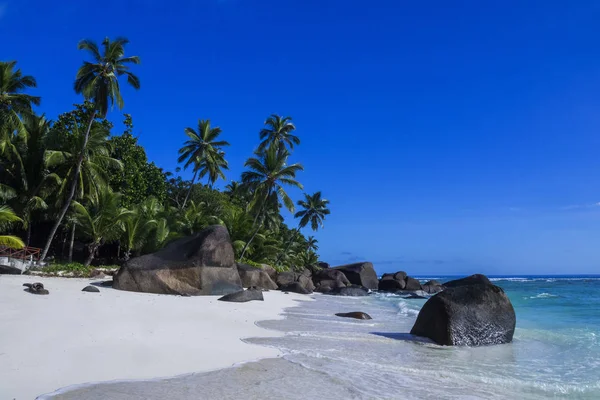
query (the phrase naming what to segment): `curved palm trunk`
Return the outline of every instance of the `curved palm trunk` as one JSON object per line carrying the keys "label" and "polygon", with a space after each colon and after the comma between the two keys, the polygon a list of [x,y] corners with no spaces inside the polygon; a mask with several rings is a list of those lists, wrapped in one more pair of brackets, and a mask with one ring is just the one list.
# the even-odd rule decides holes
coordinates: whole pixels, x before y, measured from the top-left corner
{"label": "curved palm trunk", "polygon": [[90,266],[90,265],[93,260],[97,249],[98,249],[99,245],[98,243],[91,243],[89,247],[89,254],[84,263],[85,268],[86,267]]}
{"label": "curved palm trunk", "polygon": [[188,200],[194,185],[197,175],[198,171],[196,170],[193,177],[192,181],[185,198],[182,206],[181,209],[184,209]]}
{"label": "curved palm trunk", "polygon": [[[262,226],[262,224],[259,224],[250,239],[244,246],[241,253],[240,258],[242,260],[250,244],[254,239],[258,232]],[[253,226],[255,226],[264,208],[264,206],[268,199],[269,197],[270,191],[269,189],[266,196],[264,201],[261,205],[261,206],[253,222]]]}
{"label": "curved palm trunk", "polygon": [[[292,234],[285,249],[278,257],[275,264],[277,265],[283,256],[284,254],[288,252],[293,242],[296,235],[294,234]],[[300,227],[298,227],[294,230],[299,234],[300,232]]]}
{"label": "curved palm trunk", "polygon": [[46,257],[55,235],[74,198],[78,180],[77,178],[80,172],[85,150],[86,149],[92,125],[96,115],[96,110],[92,114],[92,115],[86,131],[82,148],[76,164],[71,187],[67,198],[51,231],[46,244],[40,257],[40,261],[44,261],[45,257]]}

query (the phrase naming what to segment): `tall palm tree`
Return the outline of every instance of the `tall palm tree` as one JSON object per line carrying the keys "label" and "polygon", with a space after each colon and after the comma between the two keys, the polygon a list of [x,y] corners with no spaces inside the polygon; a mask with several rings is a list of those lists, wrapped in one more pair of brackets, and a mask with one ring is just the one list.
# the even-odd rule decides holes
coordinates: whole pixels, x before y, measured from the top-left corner
{"label": "tall palm tree", "polygon": [[319,247],[318,245],[318,241],[314,236],[310,236],[307,238],[306,245],[306,250],[315,252],[317,251]]}
{"label": "tall palm tree", "polygon": [[224,153],[221,148],[229,145],[228,141],[216,140],[222,132],[220,127],[211,127],[210,120],[198,120],[198,131],[190,127],[185,128],[184,132],[189,138],[179,152],[178,163],[184,163],[184,170],[193,165],[194,171],[194,175],[191,183],[181,208],[185,208],[198,174],[202,177],[209,174],[209,182],[214,183],[219,176],[224,177],[221,169],[227,169],[227,163],[224,158]]}
{"label": "tall palm tree", "polygon": [[271,145],[279,146],[282,143],[292,149],[296,145],[300,145],[300,139],[291,133],[296,129],[292,122],[292,118],[288,116],[284,117],[274,114],[272,114],[265,122],[266,127],[261,130],[259,134],[262,141],[259,146],[258,150],[262,151]]}
{"label": "tall palm tree", "polygon": [[[266,206],[277,207],[280,200],[290,212],[294,212],[294,203],[285,191],[284,185],[296,187],[302,189],[303,185],[296,180],[296,173],[303,170],[302,165],[297,163],[291,165],[287,165],[287,160],[289,156],[289,151],[284,147],[280,147],[275,145],[271,145],[262,152],[258,151],[255,153],[257,157],[249,158],[244,165],[250,169],[242,173],[242,182],[252,188],[254,192],[254,198],[250,207],[257,209],[253,225],[257,225],[258,220]],[[246,244],[241,254],[242,259],[248,247],[258,232],[262,224],[258,224],[254,234]]]}
{"label": "tall palm tree", "polygon": [[91,241],[88,246],[89,254],[83,265],[89,266],[94,258],[97,249],[105,242],[118,239],[123,234],[123,221],[128,218],[131,212],[125,209],[120,206],[121,194],[112,192],[109,188],[104,188],[97,197],[88,197],[85,206],[77,201],[73,201],[74,213],[76,217],[76,223],[80,226],[82,231]]}
{"label": "tall palm tree", "polygon": [[[15,69],[16,65],[16,61],[10,61],[8,62],[0,62],[0,126],[7,126],[9,131],[18,130],[23,132],[23,126],[20,118],[32,114],[32,106],[40,104],[41,98],[23,93],[27,89],[37,87],[37,83],[34,77],[28,75],[24,75],[20,69]],[[0,142],[0,154],[2,153],[1,144]]]}
{"label": "tall palm tree", "polygon": [[124,38],[118,38],[113,42],[107,37],[102,41],[103,51],[101,55],[98,45],[90,40],[83,40],[79,42],[78,49],[88,51],[92,57],[92,62],[85,61],[78,71],[74,85],[75,93],[83,95],[85,99],[93,102],[94,106],[76,163],[70,189],[66,200],[51,231],[46,244],[41,255],[42,262],[47,254],[56,232],[69,208],[75,194],[79,172],[84,159],[85,153],[93,123],[97,116],[102,118],[106,117],[110,105],[116,104],[119,109],[123,109],[124,103],[120,92],[119,77],[126,76],[128,84],[137,89],[141,88],[139,78],[131,72],[128,64],[140,64],[140,59],[136,56],[125,57],[125,46],[130,42]]}
{"label": "tall palm tree", "polygon": [[[11,208],[5,205],[0,205],[0,229],[4,230],[9,226],[14,223],[23,222],[14,212]],[[20,249],[24,247],[25,245],[21,239],[17,236],[5,235],[0,235],[0,246],[3,246],[11,248]]]}
{"label": "tall palm tree", "polygon": [[[301,228],[302,229],[310,223],[313,231],[317,231],[319,227],[323,227],[323,222],[326,216],[330,214],[330,210],[328,208],[329,200],[322,198],[322,193],[319,191],[311,195],[304,193],[305,199],[297,201],[297,205],[303,208],[294,215],[295,218],[300,218],[299,224],[296,230],[299,234]],[[288,251],[291,245],[293,240],[290,240],[283,253],[282,252],[276,261],[280,261],[284,253]]]}

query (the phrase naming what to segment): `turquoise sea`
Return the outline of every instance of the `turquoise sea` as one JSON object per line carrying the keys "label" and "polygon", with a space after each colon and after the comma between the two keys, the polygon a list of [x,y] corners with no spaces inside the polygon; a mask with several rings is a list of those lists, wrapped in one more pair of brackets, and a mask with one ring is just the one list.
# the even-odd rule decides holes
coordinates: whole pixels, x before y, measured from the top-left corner
{"label": "turquoise sea", "polygon": [[[259,326],[285,332],[284,337],[247,339],[251,343],[280,348],[284,354],[281,358],[255,362],[224,370],[159,381],[122,383],[99,385],[57,397],[67,399],[135,398],[144,399],[165,398],[190,399],[258,399],[269,398],[292,399],[535,399],[561,398],[568,399],[600,399],[600,276],[498,276],[489,278],[504,289],[513,303],[517,316],[517,327],[512,344],[476,348],[439,346],[413,337],[408,334],[425,300],[407,299],[392,294],[375,294],[368,297],[356,298],[316,295],[314,301],[299,302],[297,307],[287,309],[284,320],[259,322]],[[335,312],[364,311],[374,317],[369,322],[335,317]],[[422,280],[436,279],[442,282],[456,277],[420,276]]]}

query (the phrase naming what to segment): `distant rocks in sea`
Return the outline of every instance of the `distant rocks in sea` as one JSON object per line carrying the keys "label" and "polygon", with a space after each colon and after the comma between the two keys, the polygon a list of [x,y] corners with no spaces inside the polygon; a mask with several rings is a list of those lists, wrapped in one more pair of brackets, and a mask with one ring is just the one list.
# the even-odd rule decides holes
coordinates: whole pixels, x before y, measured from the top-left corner
{"label": "distant rocks in sea", "polygon": [[407,275],[407,273],[403,271],[399,271],[395,273],[387,273],[383,275],[379,281],[378,286],[379,291],[401,294],[413,294],[422,296],[421,292],[427,294],[425,295],[438,293],[444,290],[444,286],[439,282],[434,280],[429,281],[422,285],[420,281]]}
{"label": "distant rocks in sea", "polygon": [[411,334],[428,338],[441,345],[476,346],[508,343],[512,341],[516,323],[516,316],[512,305],[502,288],[494,285],[483,275],[478,274],[469,277],[448,282],[444,285],[446,289],[430,298],[422,308],[412,329]]}

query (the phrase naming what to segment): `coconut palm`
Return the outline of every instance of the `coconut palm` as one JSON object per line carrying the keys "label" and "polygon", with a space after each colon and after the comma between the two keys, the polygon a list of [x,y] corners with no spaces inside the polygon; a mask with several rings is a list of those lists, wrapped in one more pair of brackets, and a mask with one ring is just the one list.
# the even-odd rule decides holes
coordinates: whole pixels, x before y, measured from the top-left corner
{"label": "coconut palm", "polygon": [[[9,206],[4,205],[0,205],[0,229],[4,230],[11,226],[12,224],[22,222],[21,218],[19,218]],[[19,237],[10,235],[0,235],[0,246],[3,246],[11,248],[20,249],[24,247],[25,245]]]}
{"label": "coconut palm", "polygon": [[[0,62],[0,126],[7,127],[9,132],[17,130],[23,133],[24,128],[20,117],[25,117],[32,114],[32,105],[40,105],[40,97],[33,96],[23,93],[26,89],[38,87],[34,77],[28,75],[24,75],[20,69],[15,69],[16,65],[16,61],[10,61],[8,62]],[[0,155],[3,151],[1,141],[0,143]]]}
{"label": "coconut palm", "polygon": [[218,127],[211,127],[210,120],[199,120],[197,131],[190,127],[185,128],[184,132],[189,138],[179,152],[178,163],[184,163],[184,170],[193,165],[194,174],[189,188],[181,208],[185,208],[194,184],[199,173],[201,177],[209,174],[209,182],[214,183],[220,175],[224,180],[224,175],[221,169],[227,169],[227,163],[224,158],[224,153],[221,148],[229,145],[228,141],[216,140],[223,131]]}
{"label": "coconut palm", "polygon": [[140,64],[140,59],[136,56],[125,57],[125,46],[129,41],[124,38],[118,38],[113,42],[107,37],[102,41],[103,51],[102,55],[97,44],[90,40],[83,40],[79,42],[78,49],[88,51],[92,57],[92,62],[85,61],[78,71],[74,85],[75,93],[83,95],[85,99],[94,103],[94,109],[90,117],[87,129],[83,137],[81,148],[78,153],[69,192],[56,221],[50,232],[47,242],[41,254],[41,261],[45,258],[58,228],[69,208],[75,194],[80,169],[84,159],[93,123],[96,117],[105,118],[110,106],[116,104],[119,109],[123,109],[124,103],[120,92],[119,77],[126,76],[128,84],[137,89],[141,88],[138,77],[131,72],[128,64]]}
{"label": "coconut palm", "polygon": [[313,236],[309,236],[306,241],[306,250],[315,252],[317,251],[319,247],[318,244],[318,240]]}
{"label": "coconut palm", "polygon": [[242,252],[241,257],[243,258],[245,252],[260,228],[261,224],[256,224],[266,206],[277,207],[280,200],[290,212],[294,212],[294,203],[285,191],[284,186],[292,186],[302,189],[303,186],[296,179],[296,173],[303,170],[302,165],[297,163],[290,165],[286,164],[290,152],[284,147],[272,145],[262,152],[258,151],[255,153],[257,157],[249,158],[244,165],[250,169],[242,173],[242,182],[252,188],[254,192],[254,198],[250,206],[256,210],[254,222],[256,229],[254,234],[246,244]]}
{"label": "coconut palm", "polygon": [[97,249],[103,244],[108,241],[116,240],[121,237],[124,229],[122,224],[132,213],[120,206],[121,194],[112,192],[109,188],[105,188],[99,192],[97,197],[86,197],[85,206],[77,201],[73,201],[73,207],[76,218],[76,222],[81,229],[81,232],[91,240],[88,246],[89,254],[84,263],[85,266],[89,266],[93,260]]}
{"label": "coconut palm", "polygon": [[305,199],[297,202],[298,206],[302,207],[303,209],[297,212],[294,217],[299,219],[300,217],[299,228],[303,228],[310,223],[313,231],[317,231],[320,227],[322,228],[325,217],[330,214],[330,210],[327,207],[329,203],[329,200],[322,198],[322,194],[320,190],[312,195],[304,194]]}
{"label": "coconut palm", "polygon": [[259,146],[258,150],[262,151],[271,145],[278,146],[282,143],[292,149],[296,145],[300,145],[300,139],[291,133],[296,129],[292,122],[292,118],[288,116],[284,117],[274,114],[272,114],[265,122],[266,127],[261,130],[259,134],[262,141]]}
{"label": "coconut palm", "polygon": [[[329,203],[329,200],[323,199],[320,191],[315,193],[312,195],[304,194],[305,198],[306,199],[297,201],[297,205],[303,208],[303,209],[297,212],[294,217],[300,219],[298,226],[296,229],[299,234],[301,228],[305,228],[310,222],[312,230],[317,231],[319,227],[323,227],[323,222],[326,216],[330,214],[330,211],[327,207]],[[287,252],[292,244],[291,238],[284,251],[277,260],[278,263],[283,256],[283,253]]]}

